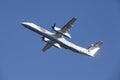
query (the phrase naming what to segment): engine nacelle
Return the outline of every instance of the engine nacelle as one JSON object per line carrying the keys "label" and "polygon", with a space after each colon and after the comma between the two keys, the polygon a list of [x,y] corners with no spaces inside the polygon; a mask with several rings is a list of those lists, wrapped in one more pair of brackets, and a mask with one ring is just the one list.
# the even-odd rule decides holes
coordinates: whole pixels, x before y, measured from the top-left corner
{"label": "engine nacelle", "polygon": [[51,28],[55,31],[60,31],[61,29],[55,26],[54,26]]}
{"label": "engine nacelle", "polygon": [[48,38],[44,37],[42,37],[42,40],[46,42],[49,42],[50,40]]}
{"label": "engine nacelle", "polygon": [[53,43],[55,44],[51,44],[57,48],[61,48],[61,46],[57,43]]}
{"label": "engine nacelle", "polygon": [[63,32],[60,30],[62,29],[55,26],[53,26],[52,29],[57,32],[68,38],[71,38],[70,34],[67,32]]}
{"label": "engine nacelle", "polygon": [[42,40],[52,45],[53,46],[55,46],[57,48],[61,48],[61,46],[57,43],[55,43],[49,39],[45,37],[42,37]]}

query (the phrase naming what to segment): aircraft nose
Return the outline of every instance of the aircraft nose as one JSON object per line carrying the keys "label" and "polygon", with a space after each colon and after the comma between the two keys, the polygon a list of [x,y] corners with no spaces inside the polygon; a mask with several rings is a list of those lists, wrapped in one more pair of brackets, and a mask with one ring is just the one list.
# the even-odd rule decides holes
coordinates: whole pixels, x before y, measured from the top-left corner
{"label": "aircraft nose", "polygon": [[29,23],[25,22],[22,22],[22,25],[27,25]]}
{"label": "aircraft nose", "polygon": [[28,22],[22,22],[22,25],[25,27],[29,27],[30,25],[30,23]]}

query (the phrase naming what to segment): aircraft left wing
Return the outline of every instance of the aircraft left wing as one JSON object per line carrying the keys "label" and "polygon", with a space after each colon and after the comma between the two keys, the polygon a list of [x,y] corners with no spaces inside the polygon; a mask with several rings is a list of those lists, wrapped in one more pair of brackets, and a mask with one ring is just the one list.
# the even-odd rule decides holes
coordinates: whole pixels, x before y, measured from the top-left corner
{"label": "aircraft left wing", "polygon": [[73,24],[76,20],[76,18],[73,18],[60,30],[65,33],[65,32],[69,31],[69,30]]}
{"label": "aircraft left wing", "polygon": [[52,47],[52,45],[48,43],[47,43],[43,49],[41,50],[45,52],[47,50]]}
{"label": "aircraft left wing", "polygon": [[[60,29],[60,31],[58,30],[58,32],[56,33],[56,35],[58,38],[61,38],[61,37],[66,36],[66,37],[71,38],[70,34],[68,33],[69,29],[71,28],[74,22],[76,21],[76,18],[73,17],[64,27]],[[57,30],[56,31],[57,31]]]}

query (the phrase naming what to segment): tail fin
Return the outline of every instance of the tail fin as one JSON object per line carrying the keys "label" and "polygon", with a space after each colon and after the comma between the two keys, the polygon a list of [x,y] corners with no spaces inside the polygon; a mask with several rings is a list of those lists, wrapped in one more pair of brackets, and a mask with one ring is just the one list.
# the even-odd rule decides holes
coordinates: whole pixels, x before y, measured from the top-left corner
{"label": "tail fin", "polygon": [[98,42],[92,45],[88,48],[89,54],[89,55],[94,56],[96,52],[100,49],[100,46],[104,43],[102,41],[98,41]]}

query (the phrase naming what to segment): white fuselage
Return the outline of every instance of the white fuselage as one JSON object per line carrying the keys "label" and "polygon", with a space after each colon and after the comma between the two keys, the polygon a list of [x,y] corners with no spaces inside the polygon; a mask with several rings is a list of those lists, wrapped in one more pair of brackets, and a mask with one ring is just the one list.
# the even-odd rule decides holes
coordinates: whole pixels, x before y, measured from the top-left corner
{"label": "white fuselage", "polygon": [[92,56],[94,55],[89,55],[89,53],[90,53],[88,49],[78,46],[70,42],[64,38],[57,38],[54,33],[52,33],[49,31],[40,27],[33,23],[25,22],[23,22],[22,25],[23,25],[27,28],[43,36],[44,37],[45,37],[56,43],[58,43],[60,46],[66,48],[64,49],[69,49],[75,52],[79,53],[83,53],[85,55]]}

